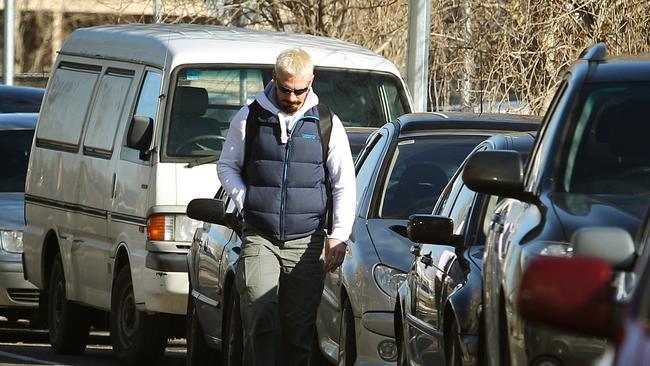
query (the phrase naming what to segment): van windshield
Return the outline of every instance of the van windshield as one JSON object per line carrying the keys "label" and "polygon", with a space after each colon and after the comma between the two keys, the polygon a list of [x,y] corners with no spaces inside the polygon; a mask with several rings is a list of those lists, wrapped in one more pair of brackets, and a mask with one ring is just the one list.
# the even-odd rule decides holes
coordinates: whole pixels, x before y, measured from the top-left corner
{"label": "van windshield", "polygon": [[[253,68],[188,68],[180,70],[177,74],[171,114],[168,123],[165,150],[166,156],[185,160],[203,156],[219,156],[232,118],[242,106],[252,102],[258,92],[262,91],[272,77],[272,66]],[[338,69],[316,68],[313,87],[320,100],[331,108],[340,117],[345,127],[378,127],[410,111],[407,96],[400,80],[393,75],[378,72]]]}

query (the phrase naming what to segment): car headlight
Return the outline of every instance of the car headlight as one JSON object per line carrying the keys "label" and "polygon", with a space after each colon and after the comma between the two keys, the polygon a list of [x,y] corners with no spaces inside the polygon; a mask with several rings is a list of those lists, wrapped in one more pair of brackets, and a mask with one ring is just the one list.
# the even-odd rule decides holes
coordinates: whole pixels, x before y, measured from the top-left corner
{"label": "car headlight", "polygon": [[3,250],[14,253],[23,253],[23,232],[14,230],[0,230],[0,244]]}
{"label": "car headlight", "polygon": [[373,272],[374,278],[380,290],[381,290],[385,293],[392,298],[396,298],[398,289],[401,284],[405,281],[406,277],[406,273],[390,267],[380,264],[379,264],[374,267]]}

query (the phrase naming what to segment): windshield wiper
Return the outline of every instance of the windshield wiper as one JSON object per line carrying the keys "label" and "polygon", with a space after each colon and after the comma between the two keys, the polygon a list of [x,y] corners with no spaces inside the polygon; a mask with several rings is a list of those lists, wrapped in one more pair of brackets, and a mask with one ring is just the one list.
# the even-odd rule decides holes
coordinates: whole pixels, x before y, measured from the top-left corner
{"label": "windshield wiper", "polygon": [[185,167],[188,168],[192,168],[196,166],[207,164],[215,162],[219,159],[219,156],[204,156],[199,158],[198,158],[188,163]]}

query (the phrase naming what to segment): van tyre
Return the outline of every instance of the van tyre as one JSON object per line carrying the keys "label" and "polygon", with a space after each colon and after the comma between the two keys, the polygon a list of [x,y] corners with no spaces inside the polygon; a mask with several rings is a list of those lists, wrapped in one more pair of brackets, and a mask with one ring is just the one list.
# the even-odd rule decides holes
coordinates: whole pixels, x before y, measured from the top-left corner
{"label": "van tyre", "polygon": [[213,365],[219,356],[218,352],[207,344],[203,330],[198,316],[194,297],[190,295],[188,298],[188,305],[187,314],[188,318],[187,325],[187,349],[186,362],[187,366],[204,366]]}
{"label": "van tyre", "polygon": [[114,284],[111,299],[110,332],[111,343],[116,357],[122,365],[156,364],[164,353],[167,341],[167,335],[164,323],[159,315],[149,315],[136,309],[131,276],[128,264],[120,269]]}
{"label": "van tyre", "polygon": [[448,334],[445,340],[445,357],[447,366],[462,366],[462,356],[460,343],[459,338],[459,329],[455,319],[452,319]]}
{"label": "van tyre", "polygon": [[227,301],[225,323],[224,329],[223,358],[222,362],[223,366],[241,366],[243,363],[243,327],[242,323],[239,302],[239,294],[233,285]]}
{"label": "van tyre", "polygon": [[61,258],[60,254],[56,254],[50,274],[49,289],[49,293],[47,305],[47,310],[49,334],[49,338],[52,350],[57,354],[79,354],[84,351],[88,342],[89,330],[90,324],[87,310],[79,305],[67,300],[66,293],[66,282]]}

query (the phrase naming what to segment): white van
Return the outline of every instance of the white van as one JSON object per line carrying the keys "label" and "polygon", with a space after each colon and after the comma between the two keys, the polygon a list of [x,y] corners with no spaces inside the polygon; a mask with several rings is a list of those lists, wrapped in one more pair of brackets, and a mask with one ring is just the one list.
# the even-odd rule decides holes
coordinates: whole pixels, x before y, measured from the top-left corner
{"label": "white van", "polygon": [[368,127],[377,127],[412,109],[406,87],[393,63],[359,46],[329,38],[202,25],[133,25],[98,26],[74,31],[65,42],[51,73],[37,126],[29,164],[26,188],[24,251],[25,277],[47,295],[50,340],[55,353],[83,352],[91,323],[97,326],[95,308],[110,313],[111,337],[115,353],[123,363],[151,362],[161,356],[168,337],[182,336],[184,317],[187,304],[188,281],[186,256],[194,230],[200,223],[185,217],[186,204],[193,198],[214,196],[220,186],[213,162],[218,158],[232,116],[269,82],[276,57],[284,49],[300,46],[312,55],[316,66],[314,88],[322,101],[341,117],[354,144],[356,131],[365,131],[357,141],[364,141]]}

